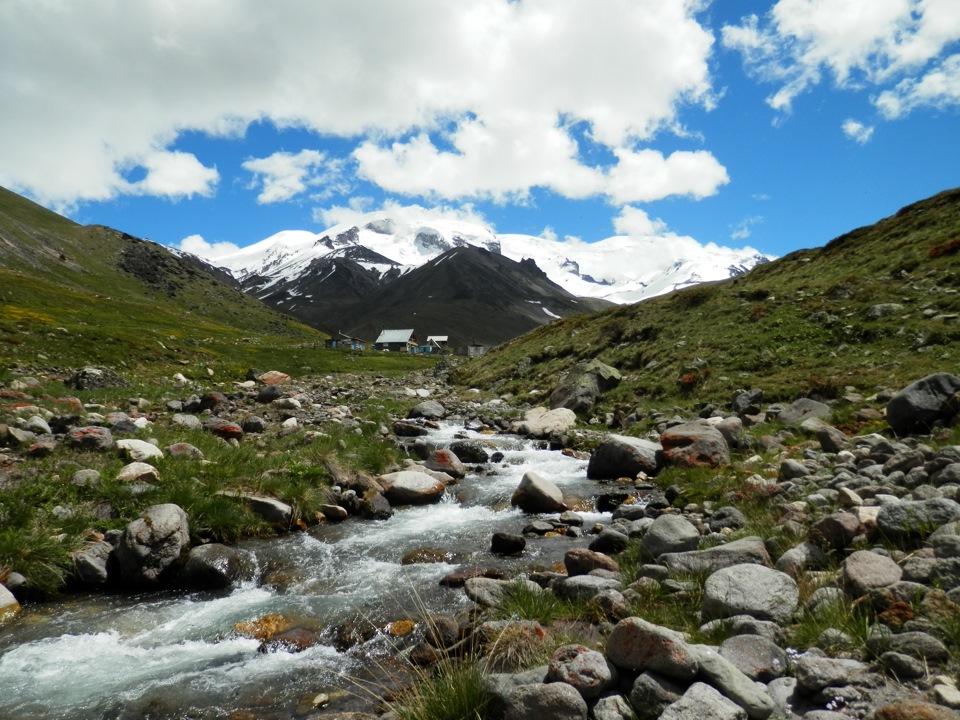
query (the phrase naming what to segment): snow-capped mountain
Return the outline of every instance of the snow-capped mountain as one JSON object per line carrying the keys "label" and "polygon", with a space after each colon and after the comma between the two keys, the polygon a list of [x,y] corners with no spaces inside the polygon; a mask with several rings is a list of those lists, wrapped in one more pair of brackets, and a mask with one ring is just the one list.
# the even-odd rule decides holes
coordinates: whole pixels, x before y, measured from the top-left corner
{"label": "snow-capped mountain", "polygon": [[[740,274],[771,258],[748,248],[739,250],[713,245],[701,245],[690,238],[679,236],[639,238],[620,235],[591,243],[574,240],[559,241],[547,238],[514,234],[496,234],[481,225],[453,219],[424,216],[415,218],[392,216],[388,210],[365,215],[360,222],[340,224],[318,234],[305,231],[284,231],[211,262],[230,271],[249,291],[262,298],[294,283],[321,258],[351,260],[380,278],[387,279],[402,275],[455,247],[475,246],[517,261],[532,259],[552,281],[575,296],[601,299],[616,303],[631,303],[701,282],[718,280]],[[324,263],[325,273],[336,272],[335,264]]]}

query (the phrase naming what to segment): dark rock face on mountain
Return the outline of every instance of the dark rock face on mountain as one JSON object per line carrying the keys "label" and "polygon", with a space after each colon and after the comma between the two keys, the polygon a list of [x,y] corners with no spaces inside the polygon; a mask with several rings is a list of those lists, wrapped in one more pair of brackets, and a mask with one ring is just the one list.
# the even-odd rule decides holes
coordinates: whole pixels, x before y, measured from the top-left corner
{"label": "dark rock face on mountain", "polygon": [[[560,317],[595,311],[611,304],[604,301],[573,296],[552,282],[533,260],[517,262],[501,255],[466,244],[451,249],[428,263],[405,274],[368,270],[360,263],[395,264],[371,250],[359,246],[347,247],[314,261],[307,271],[290,281],[262,288],[263,277],[247,277],[243,286],[269,304],[329,333],[342,332],[372,341],[384,327],[413,327],[421,342],[429,335],[448,335],[451,347],[474,343],[493,346]],[[426,235],[418,240],[426,243],[447,242],[440,238]]]}

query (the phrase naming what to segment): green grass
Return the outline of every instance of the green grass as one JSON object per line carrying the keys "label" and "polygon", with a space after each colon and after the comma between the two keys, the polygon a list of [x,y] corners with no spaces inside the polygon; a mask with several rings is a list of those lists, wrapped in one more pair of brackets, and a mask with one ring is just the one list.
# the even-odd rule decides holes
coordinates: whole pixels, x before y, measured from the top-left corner
{"label": "green grass", "polygon": [[[694,406],[700,402],[728,403],[732,392],[741,387],[762,386],[766,401],[790,401],[802,395],[838,396],[849,385],[870,395],[879,387],[898,387],[955,363],[960,327],[936,317],[960,312],[960,277],[954,256],[930,251],[956,238],[960,232],[960,190],[952,190],[913,205],[874,225],[847,234],[818,249],[798,251],[729,281],[701,285],[632,305],[560,320],[506,343],[458,367],[453,378],[462,386],[487,388],[504,379],[500,392],[525,393],[534,388],[548,396],[564,373],[580,362],[596,358],[621,370],[623,383],[602,397],[598,412],[635,407]],[[903,312],[871,320],[865,312],[874,304],[901,303]]]}
{"label": "green grass", "polygon": [[491,697],[485,683],[486,673],[480,665],[467,661],[443,660],[433,672],[419,671],[417,681],[391,706],[393,711],[400,720],[484,720]]}
{"label": "green grass", "polygon": [[491,613],[493,617],[502,619],[525,620],[536,621],[546,626],[559,620],[574,620],[588,618],[597,615],[584,604],[563,600],[550,591],[536,592],[520,581],[509,584],[501,602]]}

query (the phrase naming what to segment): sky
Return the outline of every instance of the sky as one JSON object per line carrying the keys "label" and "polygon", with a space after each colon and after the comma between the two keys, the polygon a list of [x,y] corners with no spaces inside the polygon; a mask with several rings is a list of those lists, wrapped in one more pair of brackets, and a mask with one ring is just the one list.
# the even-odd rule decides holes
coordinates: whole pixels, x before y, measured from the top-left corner
{"label": "sky", "polygon": [[285,230],[319,231],[367,212],[426,213],[475,221],[496,231],[593,242],[616,234],[669,244],[679,238],[778,255],[823,244],[834,237],[892,214],[905,205],[960,184],[960,1],[947,0],[460,0],[0,0],[0,184],[84,224],[101,224],[213,258]]}

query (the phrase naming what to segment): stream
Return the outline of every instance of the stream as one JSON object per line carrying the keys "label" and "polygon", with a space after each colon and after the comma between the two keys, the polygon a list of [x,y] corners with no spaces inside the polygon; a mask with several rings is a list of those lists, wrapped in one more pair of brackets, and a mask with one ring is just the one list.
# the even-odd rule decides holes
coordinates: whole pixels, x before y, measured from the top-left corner
{"label": "stream", "polygon": [[[505,454],[502,463],[489,465],[488,474],[472,475],[449,487],[443,501],[436,505],[398,508],[388,521],[352,519],[277,538],[245,541],[237,545],[254,578],[221,592],[170,592],[130,595],[71,596],[61,602],[27,606],[20,617],[0,630],[0,716],[9,720],[48,720],[160,718],[222,718],[238,710],[252,711],[257,718],[289,718],[309,714],[310,700],[322,692],[330,696],[328,711],[370,710],[372,697],[359,686],[389,675],[388,637],[381,635],[359,647],[340,653],[326,632],[321,643],[301,652],[259,652],[260,641],[239,635],[233,626],[269,615],[282,615],[305,627],[330,628],[359,617],[379,627],[396,620],[416,619],[428,613],[453,613],[472,606],[462,589],[441,588],[438,580],[453,571],[474,565],[493,566],[509,572],[535,567],[550,568],[578,541],[565,537],[530,538],[522,558],[502,558],[489,553],[491,534],[500,531],[518,533],[532,518],[511,507],[509,499],[525,472],[533,469],[572,495],[589,500],[604,487],[586,479],[586,462],[535,447],[534,442],[508,435],[478,435],[447,423],[427,439],[441,447],[461,436],[479,439]],[[416,549],[443,550],[444,562],[401,565],[404,555]],[[604,516],[582,512],[587,529]]]}

